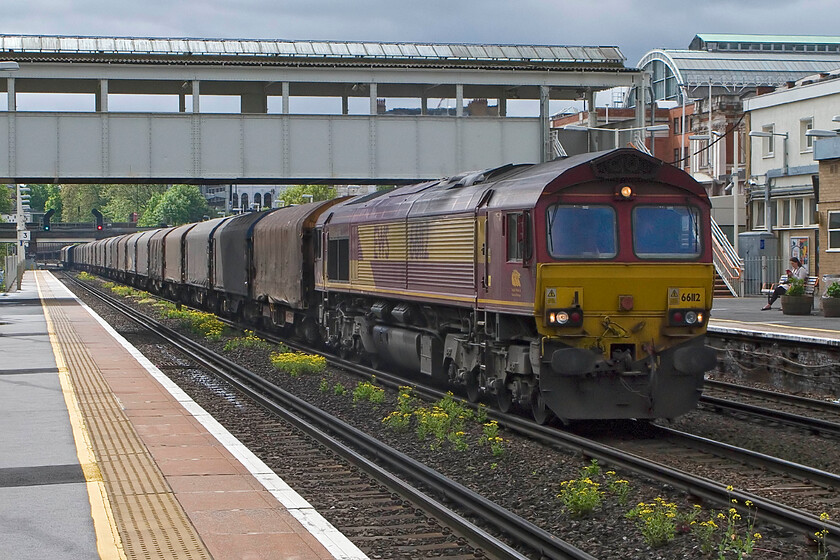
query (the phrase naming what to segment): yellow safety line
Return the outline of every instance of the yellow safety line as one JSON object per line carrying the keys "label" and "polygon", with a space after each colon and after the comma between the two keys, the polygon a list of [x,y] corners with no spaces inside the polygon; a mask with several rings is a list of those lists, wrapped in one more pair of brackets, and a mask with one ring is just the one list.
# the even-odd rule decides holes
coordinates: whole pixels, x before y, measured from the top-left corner
{"label": "yellow safety line", "polygon": [[830,333],[837,335],[840,335],[840,331],[827,329],[823,329],[808,327],[802,327],[784,324],[784,325],[774,323],[750,322],[715,318],[710,321],[710,326],[714,326],[714,323],[720,322],[741,324],[741,325],[773,327],[783,329],[793,329],[807,331],[812,331]]}
{"label": "yellow safety line", "polygon": [[63,394],[68,411],[77,453],[85,478],[99,555],[102,560],[126,560],[125,554],[99,467],[97,463],[87,428],[76,398],[69,372],[52,320],[41,289],[41,284],[39,280],[40,272],[35,270],[36,285],[46,321],[48,333],[53,350]]}

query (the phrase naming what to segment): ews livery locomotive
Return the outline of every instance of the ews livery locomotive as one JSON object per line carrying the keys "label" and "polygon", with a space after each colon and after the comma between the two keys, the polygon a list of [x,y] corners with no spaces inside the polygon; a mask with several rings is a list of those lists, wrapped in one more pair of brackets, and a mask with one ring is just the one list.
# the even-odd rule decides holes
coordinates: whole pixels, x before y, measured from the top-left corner
{"label": "ews livery locomotive", "polygon": [[[226,314],[260,321],[324,344],[343,355],[460,386],[469,400],[492,399],[503,412],[518,407],[529,409],[537,421],[630,418],[673,418],[696,407],[705,373],[715,365],[715,352],[703,344],[712,298],[713,274],[709,200],[702,186],[680,170],[632,148],[575,156],[537,165],[507,166],[359,197],[285,208],[222,220],[191,235],[175,227],[137,235],[123,245],[106,239],[64,250],[67,264],[86,268]],[[182,267],[178,274],[153,274],[173,266]]]}

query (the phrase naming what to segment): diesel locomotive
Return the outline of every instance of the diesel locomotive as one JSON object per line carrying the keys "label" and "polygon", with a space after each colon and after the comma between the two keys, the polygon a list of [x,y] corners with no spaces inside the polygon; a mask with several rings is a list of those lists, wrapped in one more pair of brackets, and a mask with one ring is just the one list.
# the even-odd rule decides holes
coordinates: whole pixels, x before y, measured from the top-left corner
{"label": "diesel locomotive", "polygon": [[632,148],[569,157],[535,165],[511,165],[361,196],[296,206],[127,235],[63,249],[65,265],[94,271],[186,303],[279,329],[326,346],[345,356],[461,387],[468,400],[490,399],[503,411],[525,407],[540,424],[556,416],[563,420],[676,417],[694,408],[702,390],[704,373],[715,366],[715,352],[703,343],[714,291],[709,200],[703,187],[683,171]]}

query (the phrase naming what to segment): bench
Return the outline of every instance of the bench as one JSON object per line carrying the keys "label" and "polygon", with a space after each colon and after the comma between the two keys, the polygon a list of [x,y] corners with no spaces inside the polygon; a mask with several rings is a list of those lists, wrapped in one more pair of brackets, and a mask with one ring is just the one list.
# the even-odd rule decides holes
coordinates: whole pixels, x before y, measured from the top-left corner
{"label": "bench", "polygon": [[[819,277],[815,276],[809,276],[805,281],[804,287],[806,296],[814,296],[819,286]],[[778,285],[788,283],[788,275],[783,273],[777,283],[763,284],[761,289],[761,293],[767,296],[770,296]]]}

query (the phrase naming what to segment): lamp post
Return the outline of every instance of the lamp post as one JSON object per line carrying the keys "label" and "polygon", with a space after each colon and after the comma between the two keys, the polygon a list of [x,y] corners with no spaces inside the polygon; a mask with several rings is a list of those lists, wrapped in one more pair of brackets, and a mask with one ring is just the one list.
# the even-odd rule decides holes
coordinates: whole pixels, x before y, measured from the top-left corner
{"label": "lamp post", "polygon": [[[750,131],[748,136],[753,137],[770,139],[774,136],[779,136],[783,138],[783,159],[782,176],[788,176],[788,150],[787,143],[789,136],[788,132],[780,133],[765,131]],[[769,234],[771,231],[770,192],[770,180],[765,172],[765,224]]]}
{"label": "lamp post", "polygon": [[594,127],[580,125],[568,124],[563,127],[564,130],[579,131],[590,131],[594,130],[601,131],[612,131],[614,134],[614,144],[615,148],[619,148],[619,136],[620,132],[625,132],[643,130],[647,131],[651,133],[651,146],[653,149],[653,143],[654,133],[658,131],[666,131],[671,129],[668,124],[625,128],[616,128]]}

